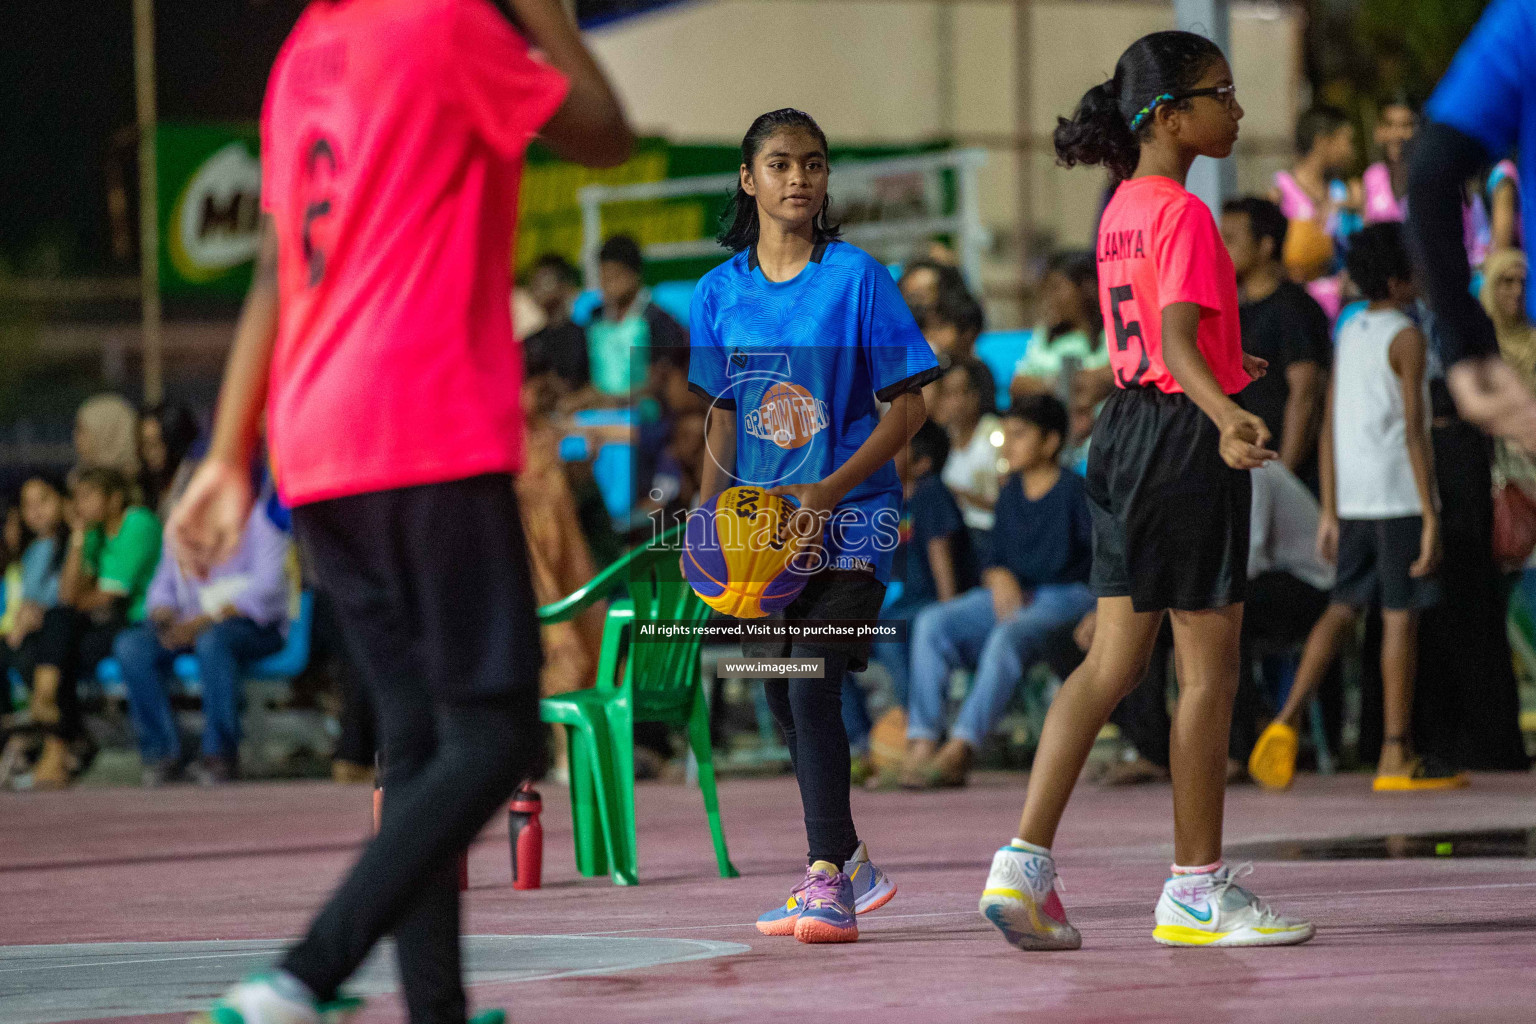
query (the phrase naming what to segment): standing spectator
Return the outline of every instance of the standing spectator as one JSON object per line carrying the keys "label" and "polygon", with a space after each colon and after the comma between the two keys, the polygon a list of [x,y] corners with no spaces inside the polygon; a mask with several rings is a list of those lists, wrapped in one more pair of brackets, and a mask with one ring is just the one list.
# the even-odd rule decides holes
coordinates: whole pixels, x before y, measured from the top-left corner
{"label": "standing spectator", "polygon": [[1405,219],[1405,207],[1408,184],[1408,150],[1417,129],[1418,112],[1406,97],[1396,96],[1380,106],[1374,131],[1374,143],[1383,158],[1367,167],[1362,178],[1363,200],[1363,218],[1365,223],[1400,222]]}
{"label": "standing spectator", "polygon": [[1244,351],[1268,361],[1267,373],[1242,391],[1237,399],[1243,407],[1259,416],[1279,443],[1277,449],[1285,466],[1315,489],[1317,485],[1316,446],[1332,349],[1327,314],[1305,290],[1287,279],[1281,258],[1289,225],[1277,205],[1261,198],[1247,197],[1226,202],[1221,220],[1222,234],[1236,270],[1242,303],[1240,313]]}
{"label": "standing spectator", "polygon": [[590,383],[567,403],[574,407],[627,406],[634,394],[648,384],[648,368],[656,350],[681,351],[688,347],[688,334],[676,320],[652,302],[648,290],[643,287],[641,250],[633,238],[618,234],[605,242],[599,253],[599,280],[603,301],[599,314],[587,328]]}
{"label": "standing spectator", "polygon": [[[1042,657],[1046,638],[1062,627],[1077,623],[1095,603],[1087,584],[1091,562],[1091,520],[1082,478],[1060,466],[1059,458],[1068,427],[1066,408],[1054,397],[1039,394],[1023,400],[1004,415],[1005,451],[1010,473],[998,496],[992,552],[983,562],[983,585],[920,613],[914,622],[907,758],[902,771],[903,786],[963,785],[975,754],[998,723],[1029,668]],[[958,668],[975,669],[975,679],[945,746],[938,748],[950,672]]]}
{"label": "standing spectator", "polygon": [[129,479],[117,470],[97,466],[78,473],[73,492],[73,521],[59,580],[59,605],[44,614],[37,643],[37,665],[33,675],[33,720],[49,732],[31,780],[37,788],[62,788],[70,783],[88,757],[89,741],[84,733],[75,682],[111,653],[112,641],[123,626],[144,621],[146,595],[160,552],[161,524],[150,511],[131,502]]}
{"label": "standing spectator", "polygon": [[131,404],[119,395],[104,393],[87,399],[77,412],[74,434],[74,444],[77,456],[77,469],[104,468],[115,470],[136,486],[140,474],[138,415]]}
{"label": "standing spectator", "polygon": [[186,407],[172,404],[161,404],[145,409],[139,421],[139,456],[142,467],[139,482],[145,504],[164,519],[184,485],[192,467],[187,458],[198,436],[198,428],[194,416]]}
{"label": "standing spectator", "polygon": [[570,263],[558,254],[547,254],[536,260],[527,285],[528,292],[546,317],[544,326],[524,340],[525,365],[541,365],[554,375],[561,387],[561,397],[579,391],[590,383],[587,332],[572,320],[573,303],[580,286],[580,275]]}
{"label": "standing spectator", "polygon": [[1439,600],[1439,586],[1434,577],[1442,552],[1430,438],[1425,337],[1403,311],[1415,298],[1409,261],[1397,223],[1381,223],[1365,229],[1354,238],[1348,258],[1349,275],[1371,304],[1341,327],[1332,395],[1321,446],[1322,512],[1317,537],[1318,553],[1339,565],[1330,605],[1310,633],[1286,706],[1261,737],[1249,761],[1250,774],[1266,788],[1287,788],[1294,773],[1297,725],[1302,712],[1361,610],[1380,603],[1383,628],[1381,667],[1384,689],[1385,734],[1374,788],[1378,790],[1442,789],[1466,784],[1465,776],[1429,759],[1414,757],[1410,740],[1419,614]]}
{"label": "standing spectator", "polygon": [[1489,221],[1489,253],[1510,249],[1519,249],[1523,244],[1522,220],[1520,213],[1520,178],[1518,168],[1514,161],[1506,159],[1496,164],[1489,176],[1486,189]]}
{"label": "standing spectator", "polygon": [[980,360],[969,359],[953,364],[932,390],[936,391],[933,419],[948,432],[951,451],[941,474],[942,481],[951,491],[959,505],[972,538],[972,546],[981,560],[986,561],[993,528],[993,508],[998,492],[1001,432],[1000,422],[994,413],[995,387],[991,373]]}
{"label": "standing spectator", "polygon": [[163,551],[146,597],[146,621],[120,632],[112,649],[121,666],[143,767],[143,785],[153,787],[171,780],[182,770],[182,744],[166,688],[175,656],[189,652],[197,655],[204,721],[200,760],[191,765],[192,778],[204,785],[224,784],[238,777],[239,717],[242,667],[279,650],[283,644],[291,589],[286,571],[291,540],[272,522],[262,501],[250,513],[238,547],[232,557],[213,569],[205,580],[188,579],[168,548]]}
{"label": "standing spectator", "polygon": [[[1083,388],[1083,394],[1096,402],[1108,396],[1113,383],[1097,291],[1097,265],[1092,253],[1059,253],[1051,259],[1042,287],[1044,317],[1031,336],[1026,352],[1016,367],[1009,391],[1016,400],[1030,394],[1049,393],[1062,397],[1065,383]],[[1080,380],[1061,382],[1063,369],[1074,363]]]}
{"label": "standing spectator", "polygon": [[1340,177],[1354,160],[1354,126],[1341,110],[1320,104],[1303,113],[1297,123],[1295,137],[1297,159],[1289,171],[1277,171],[1270,199],[1278,204],[1292,225],[1282,257],[1293,278],[1304,283],[1332,322],[1342,306],[1342,280],[1338,260],[1343,241],[1359,222],[1352,208],[1358,205],[1358,198]]}

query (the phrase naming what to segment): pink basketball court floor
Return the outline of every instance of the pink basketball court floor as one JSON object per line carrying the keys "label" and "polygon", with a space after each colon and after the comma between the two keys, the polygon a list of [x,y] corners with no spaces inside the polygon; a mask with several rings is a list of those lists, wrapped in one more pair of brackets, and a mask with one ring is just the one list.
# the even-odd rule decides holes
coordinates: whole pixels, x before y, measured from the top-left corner
{"label": "pink basketball court floor", "polygon": [[[1085,937],[1079,953],[1023,954],[1008,948],[974,910],[992,852],[1011,836],[1022,796],[1022,774],[982,774],[968,790],[933,794],[857,793],[854,807],[862,835],[901,890],[887,908],[861,919],[862,939],[854,946],[814,947],[758,935],[751,923],[797,880],[805,846],[792,779],[729,780],[720,787],[726,830],[741,879],[718,879],[696,789],[642,784],[638,796],[641,886],[625,889],[575,875],[563,789],[545,785],[545,886],[531,893],[511,890],[504,819],[496,820],[473,849],[465,933],[501,937],[505,971],[470,989],[475,1006],[506,1006],[515,1024],[653,1021],[1096,1021],[1480,1022],[1536,1020],[1536,859],[1525,857],[1291,860],[1259,859],[1250,884],[1277,906],[1312,918],[1319,930],[1312,944],[1290,949],[1170,950],[1151,943],[1151,909],[1171,854],[1168,787],[1079,791],[1057,844],[1066,906]],[[352,858],[370,823],[368,790],[304,783],[244,785],[228,789],[99,790],[0,796],[0,1022],[30,1024],[64,1020],[180,1021],[190,985],[205,991],[250,967],[254,940],[292,937]],[[1536,825],[1536,776],[1481,775],[1467,792],[1424,795],[1372,795],[1366,777],[1303,778],[1284,796],[1235,788],[1226,805],[1229,843],[1529,829]],[[403,1021],[397,996],[374,996],[358,1024]],[[517,959],[536,956],[541,967],[517,975]],[[104,982],[106,966],[139,984]]]}

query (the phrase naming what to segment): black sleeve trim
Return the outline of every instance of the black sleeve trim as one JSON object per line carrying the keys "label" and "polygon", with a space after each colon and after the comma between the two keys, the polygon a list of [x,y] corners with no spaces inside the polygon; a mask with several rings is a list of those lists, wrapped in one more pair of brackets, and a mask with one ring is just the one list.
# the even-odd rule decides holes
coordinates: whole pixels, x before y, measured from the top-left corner
{"label": "black sleeve trim", "polygon": [[1470,275],[1462,218],[1462,184],[1490,158],[1482,142],[1446,124],[1428,123],[1416,139],[1409,180],[1407,234],[1423,286],[1438,319],[1441,356],[1447,367],[1461,360],[1498,354],[1499,349],[1491,320],[1470,290]]}
{"label": "black sleeve trim", "polygon": [[723,409],[732,410],[736,408],[735,400],[712,395],[697,383],[690,381],[688,385],[690,391],[698,395],[715,407]]}
{"label": "black sleeve trim", "polygon": [[876,392],[876,398],[882,402],[889,402],[902,394],[918,390],[942,376],[943,371],[939,366],[933,366],[883,388]]}

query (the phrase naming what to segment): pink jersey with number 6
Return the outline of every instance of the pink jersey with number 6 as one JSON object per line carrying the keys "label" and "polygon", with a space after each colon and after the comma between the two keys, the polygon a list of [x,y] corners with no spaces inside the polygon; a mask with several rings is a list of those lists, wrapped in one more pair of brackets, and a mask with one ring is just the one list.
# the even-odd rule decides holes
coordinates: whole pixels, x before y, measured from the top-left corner
{"label": "pink jersey with number 6", "polygon": [[1165,366],[1162,347],[1162,312],[1169,304],[1195,302],[1201,309],[1196,344],[1226,394],[1236,394],[1250,382],[1243,366],[1235,270],[1211,213],[1202,201],[1169,177],[1149,176],[1125,181],[1117,189],[1101,218],[1097,251],[1099,293],[1116,383],[1122,388],[1150,386],[1171,394],[1183,390]]}
{"label": "pink jersey with number 6", "polygon": [[512,243],[525,147],[566,95],[566,78],[530,52],[526,41],[488,0],[354,0],[310,3],[287,41],[270,76],[262,123],[262,200],[279,238],[280,326],[271,368],[269,442],[279,489],[289,505],[366,492],[515,471],[521,462],[520,355],[510,320]]}

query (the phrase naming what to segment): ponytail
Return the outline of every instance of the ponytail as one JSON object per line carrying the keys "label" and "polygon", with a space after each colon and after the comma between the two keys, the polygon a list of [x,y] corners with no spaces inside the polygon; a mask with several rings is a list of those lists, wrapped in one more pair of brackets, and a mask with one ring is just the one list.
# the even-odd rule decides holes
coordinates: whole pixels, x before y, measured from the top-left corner
{"label": "ponytail", "polygon": [[1151,33],[1136,41],[1121,55],[1112,78],[1086,91],[1070,119],[1059,117],[1053,138],[1058,161],[1062,166],[1103,165],[1122,181],[1135,172],[1141,143],[1151,137],[1157,109],[1166,105],[1180,110],[1187,101],[1173,98],[1196,85],[1215,61],[1225,59],[1220,49],[1206,37],[1180,30]]}
{"label": "ponytail", "polygon": [[1058,163],[1068,168],[1081,164],[1107,166],[1119,180],[1127,178],[1134,172],[1139,156],[1140,143],[1120,109],[1115,83],[1112,79],[1087,90],[1070,119],[1059,118],[1053,137]]}

